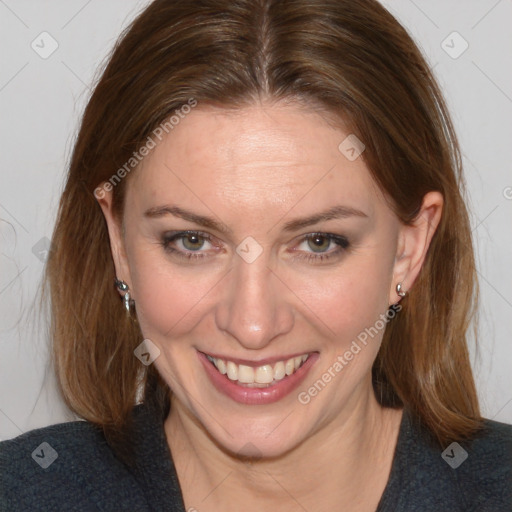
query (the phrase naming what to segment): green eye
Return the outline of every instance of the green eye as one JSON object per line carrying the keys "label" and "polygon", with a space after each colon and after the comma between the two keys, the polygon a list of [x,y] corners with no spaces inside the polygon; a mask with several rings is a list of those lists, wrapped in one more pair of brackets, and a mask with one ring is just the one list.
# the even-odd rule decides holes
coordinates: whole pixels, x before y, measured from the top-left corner
{"label": "green eye", "polygon": [[312,264],[333,262],[341,258],[350,245],[348,239],[344,236],[328,233],[316,232],[318,233],[310,233],[302,237],[301,242],[294,250],[297,259],[306,261]]}
{"label": "green eye", "polygon": [[209,235],[205,233],[193,231],[183,231],[177,232],[165,233],[162,237],[162,245],[166,251],[173,256],[196,260],[212,256],[214,246]]}
{"label": "green eye", "polygon": [[183,246],[186,250],[195,251],[202,249],[205,243],[205,239],[197,234],[191,233],[183,236],[181,240]]}
{"label": "green eye", "polygon": [[314,252],[320,253],[325,252],[331,247],[332,239],[326,236],[320,235],[313,235],[307,238],[307,244],[310,249]]}

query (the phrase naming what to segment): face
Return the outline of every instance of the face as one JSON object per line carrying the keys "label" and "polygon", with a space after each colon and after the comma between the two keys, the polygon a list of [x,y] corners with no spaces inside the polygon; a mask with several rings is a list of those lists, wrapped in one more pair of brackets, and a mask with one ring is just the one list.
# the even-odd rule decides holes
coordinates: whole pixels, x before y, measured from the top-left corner
{"label": "face", "polygon": [[320,115],[298,106],[258,105],[234,112],[198,106],[147,156],[128,184],[122,234],[112,216],[108,197],[101,203],[109,225],[117,276],[129,284],[143,335],[158,347],[160,355],[153,363],[172,389],[174,410],[188,416],[221,447],[238,454],[244,446],[256,446],[260,454],[272,456],[284,453],[341,418],[368,397],[371,387],[371,366],[377,354],[384,330],[382,320],[390,304],[397,302],[396,283],[412,277],[415,241],[424,238],[406,232],[375,185],[362,158],[348,160],[337,147],[349,134],[325,121]]}

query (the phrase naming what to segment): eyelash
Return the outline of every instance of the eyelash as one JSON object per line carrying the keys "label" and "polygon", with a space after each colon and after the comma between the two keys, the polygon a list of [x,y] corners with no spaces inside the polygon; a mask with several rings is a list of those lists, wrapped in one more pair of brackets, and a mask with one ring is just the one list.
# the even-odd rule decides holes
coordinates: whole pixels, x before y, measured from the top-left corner
{"label": "eyelash", "polygon": [[319,253],[309,252],[296,254],[294,258],[301,260],[305,260],[310,263],[320,263],[340,258],[343,252],[349,248],[350,244],[346,237],[330,233],[318,232],[303,235],[298,245],[308,241],[308,239],[313,239],[317,237],[325,238],[329,243],[333,242],[337,246],[334,251]]}
{"label": "eyelash", "polygon": [[198,231],[182,231],[169,234],[163,236],[161,244],[166,252],[170,253],[177,256],[188,260],[195,259],[202,259],[206,257],[203,253],[191,251],[183,251],[173,248],[170,244],[178,240],[186,238],[188,236],[196,236],[202,239],[211,243],[211,236],[206,233]]}
{"label": "eyelash", "polygon": [[[349,248],[350,244],[346,237],[330,233],[318,232],[314,232],[303,236],[300,240],[298,245],[316,237],[321,237],[327,239],[329,243],[334,242],[337,246],[336,250],[322,253],[303,253],[294,255],[294,259],[305,260],[311,263],[320,263],[340,257],[343,252]],[[172,247],[171,244],[178,240],[182,240],[188,236],[195,236],[214,245],[212,241],[212,237],[208,234],[200,231],[187,230],[164,235],[162,239],[161,244],[166,252],[188,260],[198,260],[208,257],[198,251],[183,251]]]}

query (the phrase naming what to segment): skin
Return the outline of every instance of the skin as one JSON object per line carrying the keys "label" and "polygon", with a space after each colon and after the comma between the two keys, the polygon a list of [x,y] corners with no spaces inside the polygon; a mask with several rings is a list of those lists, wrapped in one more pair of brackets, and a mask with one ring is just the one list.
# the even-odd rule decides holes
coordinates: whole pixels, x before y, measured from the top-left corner
{"label": "skin", "polygon": [[[407,227],[394,215],[361,158],[350,162],[337,148],[348,134],[305,107],[264,102],[234,112],[199,105],[147,156],[128,184],[125,213],[121,223],[111,212],[111,192],[99,200],[108,225],[117,277],[128,283],[144,337],[156,344],[161,353],[154,363],[173,391],[171,411],[165,422],[165,432],[178,473],[186,506],[200,510],[305,510],[375,510],[388,479],[402,412],[381,407],[373,395],[370,372],[382,339],[383,329],[305,406],[298,401],[298,393],[307,390],[349,347],[358,334],[373,325],[391,304],[398,303],[397,282],[407,291],[416,279],[442,211],[442,196],[436,192],[426,194],[418,219]],[[197,350],[255,361],[317,351],[318,356],[303,385],[275,404],[243,406],[214,389],[197,357]],[[161,243],[165,233],[193,229],[211,235],[213,243],[183,245],[183,239],[170,243],[175,250],[204,254],[202,259],[188,259],[166,251]],[[149,219],[143,212],[164,205],[173,205],[211,218],[231,231],[225,233],[169,214]],[[340,205],[362,211],[365,215],[320,221],[288,233],[284,224]],[[345,249],[324,239],[324,260],[316,259],[318,249],[303,237],[318,232],[346,236],[350,245]],[[238,245],[250,235],[264,250],[254,262],[248,263],[235,252]]]}

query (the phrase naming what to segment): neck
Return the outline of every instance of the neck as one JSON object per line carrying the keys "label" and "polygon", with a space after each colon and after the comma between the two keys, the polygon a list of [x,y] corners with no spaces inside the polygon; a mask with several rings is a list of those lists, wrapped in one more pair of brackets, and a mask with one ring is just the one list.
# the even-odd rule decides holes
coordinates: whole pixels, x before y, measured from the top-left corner
{"label": "neck", "polygon": [[186,507],[205,512],[216,510],[234,510],[259,511],[268,506],[281,510],[330,510],[343,508],[360,511],[375,510],[388,480],[401,418],[401,411],[382,408],[375,399],[373,392],[370,388],[332,421],[325,425],[294,449],[279,457],[254,460],[242,459],[224,451],[177,401],[173,400],[170,413],[165,423],[165,431],[181,485]]}

